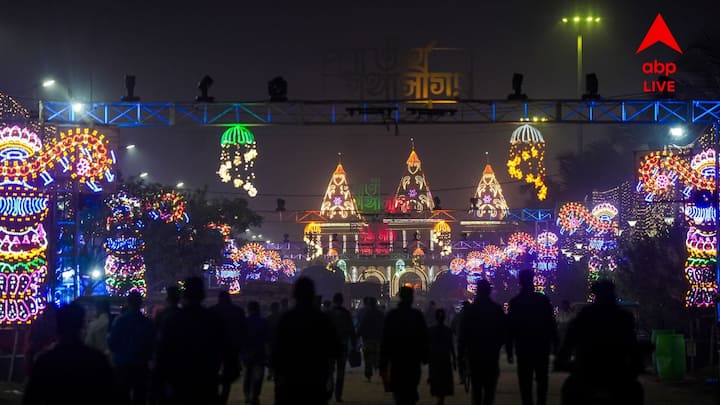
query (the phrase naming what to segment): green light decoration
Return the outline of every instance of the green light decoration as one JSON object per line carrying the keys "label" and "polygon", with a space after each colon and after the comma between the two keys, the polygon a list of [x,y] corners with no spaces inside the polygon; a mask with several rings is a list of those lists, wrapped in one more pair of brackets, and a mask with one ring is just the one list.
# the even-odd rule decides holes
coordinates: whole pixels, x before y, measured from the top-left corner
{"label": "green light decoration", "polygon": [[221,137],[220,165],[217,173],[222,182],[227,183],[232,182],[234,187],[244,189],[251,198],[257,196],[257,190],[254,184],[255,179],[254,166],[255,161],[258,155],[255,138],[254,134],[243,125],[234,125],[225,130]]}

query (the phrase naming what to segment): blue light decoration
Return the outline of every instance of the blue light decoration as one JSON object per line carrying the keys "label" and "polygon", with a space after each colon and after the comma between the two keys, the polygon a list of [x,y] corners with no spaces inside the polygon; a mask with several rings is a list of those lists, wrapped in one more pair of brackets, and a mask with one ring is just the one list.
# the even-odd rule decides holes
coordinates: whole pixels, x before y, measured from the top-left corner
{"label": "blue light decoration", "polygon": [[138,292],[144,296],[148,293],[144,276],[146,269],[142,253],[146,245],[142,238],[141,229],[145,227],[142,218],[141,201],[122,192],[107,198],[106,203],[112,212],[106,221],[106,228],[109,234],[104,246],[108,255],[105,264],[106,285],[109,295],[124,296],[132,292]]}
{"label": "blue light decoration", "polygon": [[[99,183],[102,179],[110,180],[114,177],[111,172],[114,162],[105,137],[96,130],[76,128],[61,132],[59,138],[51,138],[44,146],[41,139],[32,129],[18,126],[6,126],[0,129],[0,297],[0,325],[30,323],[40,315],[46,306],[45,282],[48,273],[46,256],[48,239],[43,223],[47,216],[50,204],[47,196],[37,188],[53,183],[53,174],[59,167],[71,180],[87,185],[90,190],[96,192],[101,190]],[[8,108],[7,97],[0,95],[3,103],[1,115]],[[63,277],[70,274],[71,268],[61,268],[58,273]]]}

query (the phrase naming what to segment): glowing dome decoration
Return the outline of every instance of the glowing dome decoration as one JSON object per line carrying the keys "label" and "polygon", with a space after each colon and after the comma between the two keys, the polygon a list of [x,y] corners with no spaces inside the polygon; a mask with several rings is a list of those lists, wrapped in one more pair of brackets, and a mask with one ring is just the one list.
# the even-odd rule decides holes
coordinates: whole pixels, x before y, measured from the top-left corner
{"label": "glowing dome decoration", "polygon": [[600,203],[593,208],[591,212],[593,216],[599,220],[604,223],[610,223],[618,214],[618,209],[613,205],[609,203]]}
{"label": "glowing dome decoration", "polygon": [[320,215],[330,220],[338,219],[347,220],[360,220],[357,205],[352,195],[345,171],[341,163],[338,163],[337,167],[332,175],[321,204]]}
{"label": "glowing dome decoration", "polygon": [[37,134],[24,127],[13,126],[0,129],[0,161],[24,161],[42,150],[42,142]]}
{"label": "glowing dome decoration", "polygon": [[480,179],[474,197],[478,202],[471,207],[470,212],[479,218],[487,220],[503,220],[507,214],[509,208],[504,197],[500,183],[497,180],[494,172],[490,164],[487,164]]}
{"label": "glowing dome decoration", "polygon": [[541,201],[545,199],[547,195],[547,187],[544,181],[546,172],[544,165],[545,142],[543,137],[539,130],[528,124],[524,124],[515,129],[512,134],[510,141],[510,145],[509,158],[507,162],[508,172],[511,177],[520,180],[524,180],[535,187],[537,198]]}
{"label": "glowing dome decoration", "polygon": [[[716,239],[716,208],[712,202],[712,196],[715,189],[715,151],[711,148],[700,152],[689,159],[684,156],[676,155],[668,151],[654,152],[645,156],[638,171],[639,179],[636,191],[645,193],[645,201],[652,201],[659,198],[674,198],[674,191],[678,186],[686,200],[684,206],[685,220],[690,224],[686,237],[686,249],[689,255],[685,262],[685,276],[690,285],[685,298],[686,307],[708,307],[714,305],[718,289],[715,271],[717,262]],[[703,203],[699,197],[708,196],[709,203]]]}
{"label": "glowing dome decoration", "polygon": [[255,178],[254,167],[255,161],[258,155],[255,138],[252,132],[243,125],[232,125],[222,134],[221,141],[220,166],[217,173],[223,183],[232,182],[234,187],[244,189],[251,198],[257,196],[257,190],[254,184]]}
{"label": "glowing dome decoration", "polygon": [[146,201],[145,207],[148,212],[151,219],[158,220],[168,223],[175,223],[188,222],[189,220],[186,210],[186,201],[184,196],[174,191],[170,192],[162,192]]}
{"label": "glowing dome decoration", "polygon": [[451,226],[444,221],[440,221],[433,226],[432,237],[433,242],[438,244],[441,249],[440,256],[447,256],[451,254],[452,250],[451,231]]}
{"label": "glowing dome decoration", "polygon": [[132,292],[138,292],[144,296],[146,295],[146,284],[144,276],[146,269],[142,253],[145,247],[141,231],[144,226],[140,200],[122,193],[107,198],[106,203],[112,212],[106,221],[106,228],[109,234],[105,242],[104,247],[108,255],[105,264],[106,285],[109,295],[125,296]]}
{"label": "glowing dome decoration", "polygon": [[421,161],[414,148],[414,142],[412,149],[406,162],[407,166],[406,170],[401,179],[394,197],[393,209],[402,213],[422,213],[431,211],[434,207],[434,201],[432,195],[421,166]]}

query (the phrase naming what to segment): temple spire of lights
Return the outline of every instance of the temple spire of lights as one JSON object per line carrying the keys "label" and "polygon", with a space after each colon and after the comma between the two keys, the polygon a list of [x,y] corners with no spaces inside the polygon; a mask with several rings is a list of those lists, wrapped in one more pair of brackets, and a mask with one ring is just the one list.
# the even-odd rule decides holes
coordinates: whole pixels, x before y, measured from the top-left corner
{"label": "temple spire of lights", "polygon": [[481,178],[478,184],[474,197],[477,201],[477,207],[472,207],[471,212],[479,218],[487,220],[503,220],[509,209],[503,194],[502,188],[500,184],[497,180],[494,171],[489,163],[486,165]]}
{"label": "temple spire of lights", "polygon": [[406,161],[407,167],[405,172],[401,178],[400,182],[396,191],[393,205],[394,209],[403,213],[422,213],[430,211],[434,208],[434,203],[432,195],[424,174],[421,167],[421,161],[415,149],[414,141],[411,137],[411,151]]}
{"label": "temple spire of lights", "polygon": [[358,210],[356,202],[351,192],[346,173],[341,162],[341,153],[338,153],[338,163],[335,170],[331,176],[330,180],[321,204],[320,214],[324,217],[330,220],[342,219],[345,220],[361,220]]}

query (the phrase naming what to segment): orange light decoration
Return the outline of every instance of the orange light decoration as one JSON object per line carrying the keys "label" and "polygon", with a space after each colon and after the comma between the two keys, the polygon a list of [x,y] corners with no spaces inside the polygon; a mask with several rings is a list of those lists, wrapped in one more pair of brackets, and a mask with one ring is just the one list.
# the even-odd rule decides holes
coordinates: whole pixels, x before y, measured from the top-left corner
{"label": "orange light decoration", "polygon": [[546,199],[548,189],[544,181],[546,174],[544,163],[545,143],[543,136],[538,129],[528,124],[524,124],[515,129],[512,134],[510,141],[509,157],[507,162],[508,172],[512,178],[520,180],[524,179],[526,183],[533,185],[536,191],[537,198],[541,201]]}
{"label": "orange light decoration", "polygon": [[145,203],[145,207],[151,219],[158,220],[168,223],[175,223],[188,222],[189,219],[186,213],[186,201],[183,195],[171,190],[170,192],[162,192],[155,196],[148,199]]}
{"label": "orange light decoration", "polygon": [[320,215],[330,220],[339,218],[346,219],[360,220],[356,202],[351,192],[345,171],[341,163],[338,163],[337,167],[332,175],[321,205]]}
{"label": "orange light decoration", "polygon": [[604,221],[599,218],[594,216],[584,205],[576,202],[571,202],[563,205],[560,209],[557,219],[557,224],[560,228],[560,233],[565,234],[572,235],[584,224],[588,231],[603,232],[610,231],[613,226],[612,222]]}

